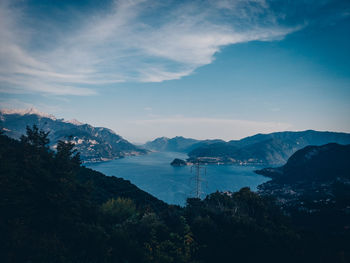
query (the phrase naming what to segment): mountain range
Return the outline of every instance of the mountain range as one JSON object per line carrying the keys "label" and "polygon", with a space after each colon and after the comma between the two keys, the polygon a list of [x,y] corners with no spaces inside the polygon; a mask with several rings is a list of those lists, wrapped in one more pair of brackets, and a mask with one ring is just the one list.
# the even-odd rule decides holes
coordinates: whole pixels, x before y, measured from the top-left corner
{"label": "mountain range", "polygon": [[63,119],[58,119],[51,115],[40,112],[35,109],[31,109],[27,110],[0,110],[0,127],[3,132],[10,137],[17,139],[22,135],[26,133],[26,126],[38,125],[36,126],[46,132],[49,132],[50,146],[51,148],[55,149],[58,140],[70,140],[74,143],[77,150],[81,153],[81,157],[84,162],[104,161],[129,156],[146,154],[148,151],[132,144],[110,129],[102,127],[94,127],[88,124],[81,123],[76,120],[67,121]]}
{"label": "mountain range", "polygon": [[185,138],[181,136],[177,136],[173,138],[161,137],[159,137],[152,141],[150,141],[143,145],[144,148],[155,151],[181,152],[187,153],[196,148],[216,143],[224,142],[225,141],[219,139],[211,140],[198,140],[190,138]]}
{"label": "mountain range", "polygon": [[151,142],[146,143],[144,147],[153,150],[162,150],[181,151],[187,153],[189,157],[188,162],[214,163],[237,164],[280,165],[285,163],[291,155],[298,150],[310,145],[321,145],[329,143],[350,144],[350,134],[346,133],[332,132],[325,132],[310,130],[307,131],[293,132],[288,131],[284,132],[279,132],[267,134],[259,134],[238,140],[234,140],[227,142],[220,140],[212,140],[200,141],[192,139],[188,139],[181,137],[176,137],[171,139],[165,138],[159,138]]}
{"label": "mountain range", "polygon": [[321,145],[329,143],[350,144],[350,134],[346,133],[332,132],[323,132],[310,130],[297,132],[279,132],[267,134],[259,134],[238,140],[234,140],[226,142],[220,139],[212,140],[198,140],[179,136],[172,138],[161,137],[149,142],[142,146],[136,146],[124,139],[113,131],[107,128],[97,127],[82,123],[76,120],[70,120],[58,119],[51,115],[40,112],[34,109],[27,110],[0,110],[0,128],[7,135],[13,138],[17,139],[26,132],[26,126],[36,125],[46,132],[50,132],[49,137],[53,149],[55,148],[58,140],[67,140],[69,137],[75,144],[77,150],[81,153],[82,161],[87,162],[102,161],[129,156],[146,154],[148,150],[155,151],[170,151],[187,153],[189,157],[187,161],[191,162],[237,164],[243,165],[247,164],[270,165],[276,166],[284,164],[292,154],[298,150],[310,145]]}

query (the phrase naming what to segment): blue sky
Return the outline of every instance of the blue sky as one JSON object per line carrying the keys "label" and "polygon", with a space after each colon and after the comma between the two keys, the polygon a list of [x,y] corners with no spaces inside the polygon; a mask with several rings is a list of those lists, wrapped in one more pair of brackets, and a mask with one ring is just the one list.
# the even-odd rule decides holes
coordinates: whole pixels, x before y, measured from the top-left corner
{"label": "blue sky", "polygon": [[93,125],[109,127],[130,141],[141,142],[160,136],[172,137],[178,135],[202,139],[209,138],[236,139],[255,134],[275,131],[312,129],[350,132],[350,1],[324,0],[320,1],[244,0],[158,1],[140,0],[102,1],[85,1],[1,0],[0,8],[0,108],[24,108],[33,107],[66,119],[74,118]]}

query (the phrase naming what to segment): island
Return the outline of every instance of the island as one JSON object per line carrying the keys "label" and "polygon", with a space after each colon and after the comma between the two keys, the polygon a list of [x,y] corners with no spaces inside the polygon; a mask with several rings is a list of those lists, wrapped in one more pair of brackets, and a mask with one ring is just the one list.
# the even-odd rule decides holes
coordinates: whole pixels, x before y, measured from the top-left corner
{"label": "island", "polygon": [[181,159],[175,158],[171,163],[172,166],[178,166],[176,167],[185,166],[187,165],[187,162]]}

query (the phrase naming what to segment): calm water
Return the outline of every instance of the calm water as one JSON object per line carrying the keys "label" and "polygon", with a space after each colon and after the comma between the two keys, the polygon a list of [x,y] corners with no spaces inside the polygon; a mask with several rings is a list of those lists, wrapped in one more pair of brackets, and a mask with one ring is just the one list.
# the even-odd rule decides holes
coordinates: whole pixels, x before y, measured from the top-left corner
{"label": "calm water", "polygon": [[[85,165],[88,167],[101,172],[109,176],[114,176],[123,178],[129,180],[134,184],[143,190],[170,204],[175,204],[184,205],[186,198],[194,195],[195,182],[193,179],[195,173],[191,173],[191,167],[187,166],[183,167],[171,167],[170,162],[175,158],[187,159],[187,155],[181,153],[167,152],[157,152],[143,156],[131,157],[105,162],[90,164]],[[204,170],[201,171],[204,180],[201,185],[203,194],[202,197],[209,193],[228,190],[231,191],[236,191],[243,187],[248,186],[254,191],[259,184],[267,181],[267,178],[256,174],[252,171],[257,167],[250,166],[246,167],[225,165],[208,165],[206,168],[206,174],[204,177]]]}

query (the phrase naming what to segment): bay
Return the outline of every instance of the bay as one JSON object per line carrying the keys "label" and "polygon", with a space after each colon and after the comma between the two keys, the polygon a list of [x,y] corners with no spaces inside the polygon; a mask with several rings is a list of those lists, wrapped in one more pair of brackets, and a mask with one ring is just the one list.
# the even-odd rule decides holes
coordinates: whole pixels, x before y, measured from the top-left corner
{"label": "bay", "polygon": [[[154,152],[149,154],[141,156],[127,157],[105,162],[85,164],[85,166],[103,173],[108,176],[116,176],[130,181],[141,189],[170,204],[185,205],[187,197],[194,197],[196,192],[195,171],[191,166],[177,167],[170,166],[171,161],[175,158],[186,159],[187,155],[182,153],[174,152]],[[201,197],[204,198],[207,194],[219,191],[237,191],[243,187],[249,187],[253,190],[256,190],[258,185],[270,180],[263,176],[255,174],[253,171],[260,167],[248,166],[226,165],[207,165],[201,171],[201,175],[202,181],[200,185],[201,189]]]}

